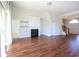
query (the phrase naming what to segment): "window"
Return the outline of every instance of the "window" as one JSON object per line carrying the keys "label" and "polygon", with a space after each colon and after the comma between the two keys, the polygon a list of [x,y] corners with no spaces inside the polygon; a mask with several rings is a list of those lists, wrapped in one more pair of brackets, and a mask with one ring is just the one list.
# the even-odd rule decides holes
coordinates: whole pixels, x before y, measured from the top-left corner
{"label": "window", "polygon": [[79,21],[76,19],[72,19],[74,20],[69,21],[69,23],[79,23]]}

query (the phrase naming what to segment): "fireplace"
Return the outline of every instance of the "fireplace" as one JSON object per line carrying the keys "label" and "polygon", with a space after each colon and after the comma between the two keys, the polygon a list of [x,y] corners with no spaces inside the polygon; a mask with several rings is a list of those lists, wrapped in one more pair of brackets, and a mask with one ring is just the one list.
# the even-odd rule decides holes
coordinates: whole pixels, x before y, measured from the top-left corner
{"label": "fireplace", "polygon": [[38,29],[31,29],[31,37],[38,37],[38,33],[39,35],[38,30]]}

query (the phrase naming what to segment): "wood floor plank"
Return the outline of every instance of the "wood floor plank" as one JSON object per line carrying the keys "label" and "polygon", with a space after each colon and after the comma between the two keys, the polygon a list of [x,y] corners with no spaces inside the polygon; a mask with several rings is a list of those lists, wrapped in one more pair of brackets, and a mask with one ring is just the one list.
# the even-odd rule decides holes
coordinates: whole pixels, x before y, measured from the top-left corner
{"label": "wood floor plank", "polygon": [[44,36],[29,38],[18,38],[13,40],[17,40],[15,41],[13,41],[13,43],[10,49],[7,53],[8,57],[72,57],[73,56],[74,57],[79,56],[79,38],[78,37],[79,35],[71,35],[67,36],[54,36],[50,37]]}

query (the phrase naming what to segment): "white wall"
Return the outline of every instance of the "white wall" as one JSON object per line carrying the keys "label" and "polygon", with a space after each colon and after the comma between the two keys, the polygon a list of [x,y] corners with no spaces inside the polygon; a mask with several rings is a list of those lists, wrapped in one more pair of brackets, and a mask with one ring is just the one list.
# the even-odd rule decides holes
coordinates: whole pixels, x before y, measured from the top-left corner
{"label": "white wall", "polygon": [[[51,36],[51,35],[64,35],[63,31],[62,31],[62,27],[61,26],[62,26],[62,19],[59,16],[53,16],[48,12],[41,13],[42,14],[38,13],[37,14],[35,12],[32,11],[24,10],[18,8],[13,8],[13,13],[12,13],[12,20],[16,20],[16,22],[15,22],[16,25],[16,22],[19,22],[17,20],[23,20],[24,18],[25,20],[29,19],[29,23],[30,23],[29,26],[32,28],[34,27],[35,28],[38,27],[40,29],[40,34],[47,35],[47,36]],[[35,24],[37,24],[38,25],[39,24],[40,26],[37,26]],[[34,20],[38,18],[38,20]],[[27,35],[27,36],[30,36],[30,35]],[[32,25],[31,27],[30,24]],[[38,15],[40,15],[39,17]],[[39,20],[41,18],[41,20]],[[31,19],[31,21],[30,20]],[[16,27],[16,26],[14,25]],[[17,27],[17,28],[19,28]],[[18,24],[18,23],[17,24]],[[30,33],[30,32],[29,32]],[[16,35],[16,34],[15,34]]]}
{"label": "white wall", "polygon": [[72,24],[67,24],[67,25],[69,28],[70,29],[70,33],[77,34],[79,34],[79,23],[74,23]]}
{"label": "white wall", "polygon": [[54,30],[51,30],[52,26],[52,22],[50,14],[46,12],[47,13],[43,13],[41,16],[41,34],[49,36],[51,36],[51,32]]}
{"label": "white wall", "polygon": [[65,34],[62,29],[62,20],[59,16],[55,16],[53,17],[52,18],[52,28],[53,32],[52,30],[52,35],[65,35]]}
{"label": "white wall", "polygon": [[53,16],[49,13],[45,13],[41,15],[41,34],[49,36],[58,35],[65,35],[65,34],[62,29],[62,19],[58,16]]}
{"label": "white wall", "polygon": [[[33,16],[25,16],[28,18],[24,18],[20,19],[21,18],[17,19],[13,19],[12,22],[12,28],[13,38],[20,38],[27,37],[31,37],[31,29],[39,29],[39,36],[40,34],[40,18]],[[26,26],[27,25],[29,27],[25,28],[27,27],[21,28],[22,24],[21,25],[20,21],[28,21],[28,23],[25,23],[27,24],[22,26]]]}
{"label": "white wall", "polygon": [[17,20],[12,20],[12,37],[16,37],[15,38],[19,37],[19,33],[18,35],[19,32],[18,29],[19,31],[19,21]]}

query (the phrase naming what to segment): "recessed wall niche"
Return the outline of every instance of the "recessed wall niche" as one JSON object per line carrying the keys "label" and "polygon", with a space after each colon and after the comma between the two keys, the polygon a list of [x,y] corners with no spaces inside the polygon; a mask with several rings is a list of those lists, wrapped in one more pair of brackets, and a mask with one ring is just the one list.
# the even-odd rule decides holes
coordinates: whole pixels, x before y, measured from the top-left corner
{"label": "recessed wall niche", "polygon": [[20,21],[20,27],[27,27],[25,28],[29,27],[29,21]]}

